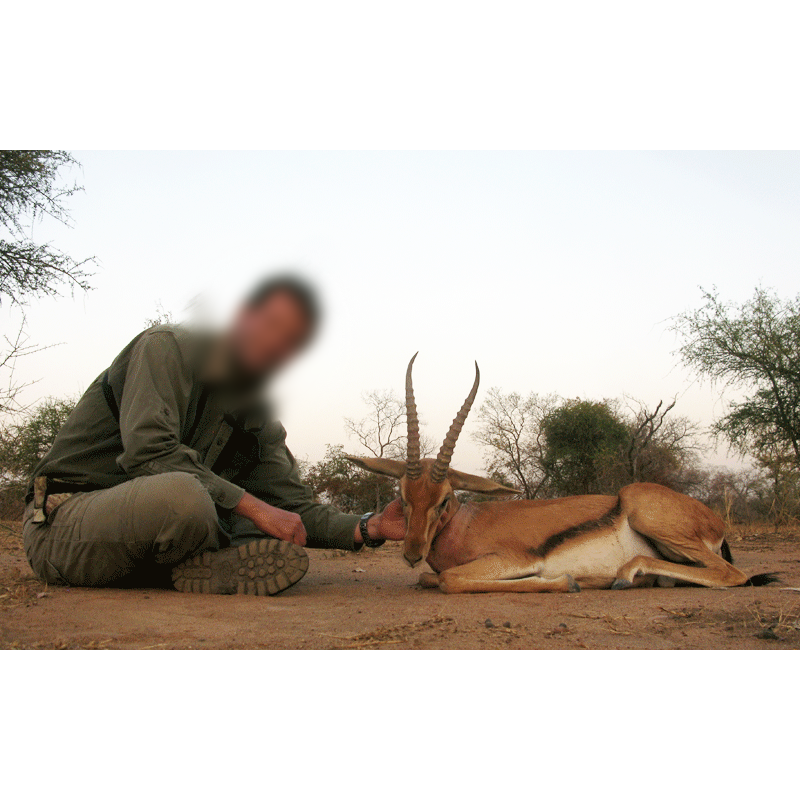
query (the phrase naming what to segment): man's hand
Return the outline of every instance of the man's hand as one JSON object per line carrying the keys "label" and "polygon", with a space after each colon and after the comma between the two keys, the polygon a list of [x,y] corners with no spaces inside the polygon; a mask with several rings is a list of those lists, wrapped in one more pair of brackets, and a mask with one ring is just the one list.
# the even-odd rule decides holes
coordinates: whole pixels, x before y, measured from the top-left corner
{"label": "man's hand", "polygon": [[[406,523],[402,508],[400,499],[398,498],[387,505],[381,513],[370,518],[367,524],[369,536],[376,539],[383,539],[400,541],[404,539],[406,531]],[[358,544],[363,541],[358,525],[356,527],[355,539]]]}
{"label": "man's hand", "polygon": [[377,523],[377,528],[376,535],[380,538],[399,541],[404,539],[406,532],[406,520],[402,509],[401,500],[398,498],[387,505],[385,509],[378,515],[369,521]]}
{"label": "man's hand", "polygon": [[270,536],[302,546],[306,545],[306,530],[299,515],[273,507],[246,492],[242,499],[232,511],[252,521],[260,531]]}

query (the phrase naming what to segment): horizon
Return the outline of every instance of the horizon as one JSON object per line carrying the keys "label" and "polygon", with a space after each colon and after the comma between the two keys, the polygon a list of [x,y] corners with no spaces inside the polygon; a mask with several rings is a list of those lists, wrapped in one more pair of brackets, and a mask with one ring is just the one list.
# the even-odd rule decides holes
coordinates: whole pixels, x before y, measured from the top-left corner
{"label": "horizon", "polygon": [[[25,308],[30,340],[40,345],[61,344],[18,361],[17,379],[43,378],[23,392],[26,403],[48,396],[79,395],[161,307],[181,321],[202,296],[203,313],[220,322],[259,276],[290,266],[310,278],[322,291],[327,315],[319,339],[311,349],[273,387],[292,450],[299,459],[319,461],[329,443],[357,448],[344,431],[344,417],[363,417],[362,393],[392,389],[401,400],[406,363],[416,350],[415,387],[425,434],[440,443],[471,384],[474,359],[481,366],[482,386],[452,462],[458,469],[483,472],[483,452],[472,439],[479,407],[490,388],[597,400],[636,397],[649,405],[678,396],[675,412],[707,427],[725,406],[717,388],[700,384],[680,366],[669,319],[702,303],[700,288],[717,287],[723,299],[741,303],[761,284],[784,296],[795,296],[799,244],[791,235],[800,205],[800,155],[793,152],[209,152],[100,152],[72,152],[84,169],[74,176],[86,189],[68,201],[73,229],[45,220],[32,227],[35,242],[49,241],[78,259],[95,254],[99,262],[90,292],[38,300]],[[734,467],[744,462],[720,447],[709,450],[704,462]],[[6,308],[9,327],[19,311]]]}

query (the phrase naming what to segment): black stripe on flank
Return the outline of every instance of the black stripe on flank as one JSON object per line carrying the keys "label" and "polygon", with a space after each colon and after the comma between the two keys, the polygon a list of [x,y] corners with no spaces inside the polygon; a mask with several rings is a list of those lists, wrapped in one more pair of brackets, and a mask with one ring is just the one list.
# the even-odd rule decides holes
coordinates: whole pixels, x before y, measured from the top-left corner
{"label": "black stripe on flank", "polygon": [[555,534],[546,539],[539,547],[532,547],[528,549],[529,553],[540,558],[544,557],[568,540],[589,532],[611,527],[621,515],[621,501],[618,497],[616,505],[608,512],[598,519],[586,521]]}

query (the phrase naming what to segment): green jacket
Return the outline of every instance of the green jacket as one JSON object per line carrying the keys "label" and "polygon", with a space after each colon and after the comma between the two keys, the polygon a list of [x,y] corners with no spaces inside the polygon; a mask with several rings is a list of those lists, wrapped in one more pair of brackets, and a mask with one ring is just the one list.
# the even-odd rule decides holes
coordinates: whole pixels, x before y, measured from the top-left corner
{"label": "green jacket", "polygon": [[117,357],[108,370],[91,384],[58,434],[51,449],[37,466],[33,477],[46,476],[54,491],[73,491],[107,488],[136,477],[179,471],[196,475],[225,517],[247,491],[270,505],[300,514],[307,533],[309,547],[353,549],[357,516],[343,514],[333,507],[314,502],[311,490],[301,482],[295,459],[286,446],[286,432],[279,421],[271,420],[264,402],[243,403],[241,393],[233,393],[212,377],[213,347],[211,338],[176,325],[165,325],[149,329],[135,338]]}

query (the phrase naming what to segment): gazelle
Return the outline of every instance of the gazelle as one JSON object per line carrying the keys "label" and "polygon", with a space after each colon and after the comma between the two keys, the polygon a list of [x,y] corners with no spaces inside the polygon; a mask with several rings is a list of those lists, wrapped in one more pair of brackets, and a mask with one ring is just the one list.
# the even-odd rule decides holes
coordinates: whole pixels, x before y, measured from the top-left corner
{"label": "gazelle", "polygon": [[424,558],[434,571],[420,575],[420,584],[450,593],[477,592],[576,592],[583,588],[625,589],[634,586],[674,586],[677,582],[713,587],[728,587],[746,584],[762,585],[775,579],[767,573],[750,578],[733,566],[721,518],[698,501],[656,484],[640,483],[624,487],[617,496],[590,495],[535,501],[460,503],[454,492],[461,489],[507,499],[520,492],[485,478],[456,471],[449,466],[459,436],[478,391],[480,373],[476,362],[476,376],[470,393],[453,422],[436,459],[421,459],[419,423],[412,381],[413,356],[406,371],[407,461],[347,456],[362,468],[400,480],[401,501],[407,524],[403,555],[412,568]]}

